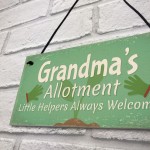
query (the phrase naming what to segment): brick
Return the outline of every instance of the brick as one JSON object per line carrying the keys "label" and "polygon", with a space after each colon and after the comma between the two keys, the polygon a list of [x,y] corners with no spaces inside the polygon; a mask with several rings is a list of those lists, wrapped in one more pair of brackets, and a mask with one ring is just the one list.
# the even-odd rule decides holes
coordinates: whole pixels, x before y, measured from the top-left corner
{"label": "brick", "polygon": [[1,121],[0,126],[1,130],[2,128],[6,128],[6,125],[7,127],[9,123],[12,110],[16,95],[16,90],[9,91],[5,91],[5,92],[1,90],[0,91],[0,97],[1,101],[0,106],[0,117]]}
{"label": "brick", "polygon": [[0,138],[0,150],[13,150],[15,144],[15,140],[11,139]]}
{"label": "brick", "polygon": [[70,150],[68,149],[73,150],[93,150],[92,148],[84,147],[77,146],[69,144],[63,143],[53,143],[45,141],[36,141],[32,140],[32,141],[25,140],[21,143],[20,150],[27,150],[31,149],[38,150],[45,150],[50,149],[57,150],[61,149],[62,150],[68,150],[66,149]]}
{"label": "brick", "polygon": [[[76,0],[54,0],[52,6],[52,14],[63,11],[63,10],[67,10],[68,9],[72,6],[75,1]],[[78,2],[77,5],[77,6],[81,6],[87,4],[91,4],[91,3],[99,1],[100,0],[82,0]]]}
{"label": "brick", "polygon": [[0,30],[14,26],[20,24],[33,20],[37,18],[39,18],[45,16],[46,16],[49,5],[49,0],[35,0],[37,1],[32,1],[28,3],[25,3],[21,5],[18,5],[18,6],[8,10],[1,13],[0,14]]}
{"label": "brick", "polygon": [[0,10],[2,10],[10,7],[15,5],[19,3],[19,0],[0,0]]}
{"label": "brick", "polygon": [[2,48],[6,38],[7,34],[7,32],[2,32],[4,33],[0,33],[0,54],[2,49]]}
{"label": "brick", "polygon": [[[28,26],[24,28],[19,28],[12,31],[5,53],[10,53],[18,51],[25,49],[41,46],[45,45],[49,38],[52,34],[64,16],[60,16],[62,17],[53,17],[49,20],[47,20],[38,24],[33,24],[32,26]],[[85,36],[90,34],[92,31],[92,8],[90,7],[91,8],[84,9],[73,13],[68,17],[66,21],[62,26],[54,38],[52,42],[52,43],[63,42],[78,39]]]}
{"label": "brick", "polygon": [[92,137],[97,139],[118,140],[133,141],[139,141],[150,142],[150,131],[140,130],[112,130],[108,129],[110,130],[93,130],[92,133]]}
{"label": "brick", "polygon": [[[106,3],[99,5],[99,27],[98,31],[99,33],[103,33],[118,30],[125,29],[134,27],[139,26],[141,26],[145,24],[137,14],[132,10],[121,0],[117,0],[112,2]],[[148,0],[143,1],[139,0],[130,1],[132,0],[128,1],[138,10],[149,20],[150,18],[150,13],[148,13],[150,8],[150,1]]]}
{"label": "brick", "polygon": [[2,55],[0,58],[0,87],[6,87],[10,86],[19,85],[19,83],[23,69],[25,61],[25,59],[28,54],[20,54],[16,55],[12,56],[13,55],[6,56]]}
{"label": "brick", "polygon": [[[67,135],[81,135],[85,134],[86,130],[84,129],[69,129],[63,128],[65,129],[59,128],[49,128],[43,127],[45,128],[39,127],[14,127],[10,125],[9,124],[12,112],[16,97],[18,89],[19,88],[14,88],[12,89],[0,89],[0,101],[1,99],[0,108],[0,117],[1,121],[0,126],[0,132],[15,133],[24,133],[41,134],[47,134],[54,135],[52,134]],[[0,149],[1,150],[1,147]]]}
{"label": "brick", "polygon": [[57,143],[45,141],[40,141],[32,140],[28,141],[30,140],[23,140],[20,146],[20,150],[30,150],[28,149],[37,150],[50,150],[48,149],[57,150],[120,150],[122,149],[117,149],[105,148],[93,146],[82,145],[76,144],[60,143],[57,142]]}

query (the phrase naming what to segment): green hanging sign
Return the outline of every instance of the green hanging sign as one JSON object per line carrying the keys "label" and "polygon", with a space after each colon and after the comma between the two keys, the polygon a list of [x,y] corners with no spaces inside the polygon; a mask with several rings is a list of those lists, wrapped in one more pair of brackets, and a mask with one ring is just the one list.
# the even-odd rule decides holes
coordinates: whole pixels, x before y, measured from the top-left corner
{"label": "green hanging sign", "polygon": [[[27,57],[17,97],[10,124],[16,126],[41,126],[64,127],[104,128],[150,128],[150,65],[150,33],[99,43],[72,48],[64,50],[37,55]],[[31,62],[35,63],[32,65],[26,62]]]}

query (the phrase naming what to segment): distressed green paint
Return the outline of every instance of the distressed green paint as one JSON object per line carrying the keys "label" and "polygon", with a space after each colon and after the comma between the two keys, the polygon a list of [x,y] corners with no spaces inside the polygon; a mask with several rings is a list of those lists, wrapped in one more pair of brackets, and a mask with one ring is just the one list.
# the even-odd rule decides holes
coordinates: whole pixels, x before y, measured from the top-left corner
{"label": "distressed green paint", "polygon": [[[12,116],[10,124],[17,126],[63,126],[57,123],[63,123],[68,120],[75,119],[86,124],[86,125],[71,123],[73,124],[65,124],[66,127],[88,127],[95,128],[93,127],[108,128],[150,128],[150,98],[149,94],[150,76],[150,33],[146,34],[99,43],[77,47],[64,50],[37,55],[27,57],[17,97]],[[57,81],[56,76],[59,71],[57,71],[52,81],[41,83],[38,80],[39,71],[43,63],[47,61],[51,61],[51,64],[46,66],[44,69],[52,68],[54,66],[59,66],[64,65],[67,67],[71,64],[77,64],[79,67],[87,61],[87,56],[91,54],[89,69],[91,73],[91,65],[93,60],[101,61],[107,58],[108,64],[108,69],[114,63],[111,58],[117,57],[121,59],[121,75],[110,75],[108,71],[106,76],[102,75],[106,69],[102,66],[101,70],[101,74],[97,75],[95,71],[94,77],[81,78],[77,77],[74,81],[72,74],[71,79],[63,81]],[[95,97],[91,92],[89,96],[86,95],[82,96],[81,93],[77,96],[77,90],[72,97],[73,88],[75,84],[78,86],[90,86],[92,90],[97,84],[101,86],[100,90],[95,91],[95,95],[98,91],[100,93]],[[128,76],[128,72],[132,67],[128,62],[131,57],[137,54],[138,57],[133,61],[138,65],[138,69],[132,74]],[[52,86],[52,94],[58,89],[53,98],[49,98],[48,94],[44,100],[44,96],[50,85]],[[73,104],[78,104],[78,102],[86,107],[84,111],[80,109],[78,110],[70,110]],[[104,96],[102,93],[105,84],[110,84],[112,88],[109,95],[106,89]],[[67,87],[71,89],[67,97],[62,97],[62,91]],[[118,87],[115,96],[115,84],[117,79],[120,84]],[[113,109],[109,109],[109,104],[113,102],[116,107]],[[33,61],[34,65],[31,66],[26,64],[29,61]],[[42,73],[42,77],[44,77],[45,73]],[[60,86],[62,90],[59,91]],[[54,110],[47,110],[51,108]],[[129,48],[129,53],[127,49],[127,48]]]}

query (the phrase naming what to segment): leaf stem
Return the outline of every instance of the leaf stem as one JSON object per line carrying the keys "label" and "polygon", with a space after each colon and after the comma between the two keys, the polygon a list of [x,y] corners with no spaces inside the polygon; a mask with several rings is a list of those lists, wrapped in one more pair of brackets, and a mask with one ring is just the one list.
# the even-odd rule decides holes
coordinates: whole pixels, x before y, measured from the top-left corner
{"label": "leaf stem", "polygon": [[147,97],[150,91],[150,86],[149,86],[146,91],[144,95],[145,99]]}
{"label": "leaf stem", "polygon": [[78,109],[74,111],[74,118],[78,118],[78,116],[80,109],[80,104],[82,104],[84,96],[82,96],[79,102],[79,108],[76,108]]}
{"label": "leaf stem", "polygon": [[26,100],[27,104],[29,100],[28,97],[28,93],[26,93]]}

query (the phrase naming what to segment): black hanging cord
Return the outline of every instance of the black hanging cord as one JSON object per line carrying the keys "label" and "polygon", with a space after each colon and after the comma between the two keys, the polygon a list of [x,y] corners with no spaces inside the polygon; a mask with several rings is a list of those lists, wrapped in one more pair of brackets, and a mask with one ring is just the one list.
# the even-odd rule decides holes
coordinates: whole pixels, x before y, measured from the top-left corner
{"label": "black hanging cord", "polygon": [[54,32],[45,46],[42,51],[41,54],[45,52],[46,49],[50,43],[57,32],[64,22],[71,12],[75,6],[78,2],[80,0],[76,0],[75,2],[70,9],[62,21],[59,25]]}
{"label": "black hanging cord", "polygon": [[122,0],[134,11],[135,11],[146,24],[150,29],[150,24],[144,16],[137,10],[130,4],[125,0]]}
{"label": "black hanging cord", "polygon": [[[46,49],[54,37],[57,32],[64,22],[71,12],[75,6],[78,2],[80,0],[76,0],[75,2],[70,9],[64,18],[54,32],[44,47],[41,53],[41,54],[45,52]],[[136,12],[139,16],[146,24],[150,29],[150,24],[144,16],[136,9],[128,2],[125,0],[123,0],[132,10]],[[32,65],[35,64],[31,61],[27,62],[28,65]]]}
{"label": "black hanging cord", "polygon": [[[59,25],[54,32],[45,46],[42,51],[41,54],[45,52],[46,49],[54,37],[57,32],[64,22],[71,12],[75,6],[78,2],[80,0],[76,0],[75,2],[66,15],[62,21]],[[146,23],[149,28],[150,28],[150,24],[143,15],[130,4],[125,0],[123,0],[129,7],[139,15],[142,20]]]}

